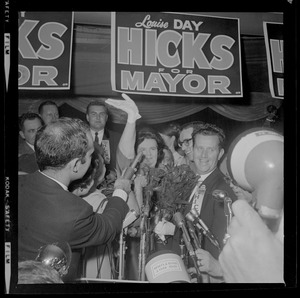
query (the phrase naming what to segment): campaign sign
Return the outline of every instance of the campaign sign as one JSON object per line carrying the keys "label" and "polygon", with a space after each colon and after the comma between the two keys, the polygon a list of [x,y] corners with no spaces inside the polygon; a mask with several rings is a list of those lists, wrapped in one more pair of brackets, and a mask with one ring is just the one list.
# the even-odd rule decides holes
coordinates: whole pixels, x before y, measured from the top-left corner
{"label": "campaign sign", "polygon": [[283,46],[284,48],[283,35],[283,24],[281,23],[267,22],[263,22],[264,35],[266,47],[267,58],[268,68],[269,82],[270,92],[272,97],[282,99],[284,98],[284,51]]}
{"label": "campaign sign", "polygon": [[239,19],[187,14],[151,12],[113,12],[111,19],[111,79],[112,89],[119,92],[140,94],[191,97],[242,97],[241,59],[240,42],[240,32]]}
{"label": "campaign sign", "polygon": [[59,90],[70,89],[71,57],[72,53],[73,25],[73,12],[61,12],[57,11],[53,12],[33,12],[25,11],[19,13],[19,44],[18,83],[19,89]]}

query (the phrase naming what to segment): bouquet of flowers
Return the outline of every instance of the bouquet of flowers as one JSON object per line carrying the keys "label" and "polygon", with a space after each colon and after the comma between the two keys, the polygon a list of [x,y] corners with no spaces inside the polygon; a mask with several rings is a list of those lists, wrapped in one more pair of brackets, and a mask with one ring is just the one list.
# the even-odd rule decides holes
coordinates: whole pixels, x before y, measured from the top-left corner
{"label": "bouquet of flowers", "polygon": [[197,182],[198,178],[188,165],[179,165],[181,166],[171,167],[167,166],[163,169],[157,168],[150,169],[148,174],[149,180],[148,187],[153,189],[154,193],[156,194],[155,198],[153,202],[155,206],[156,212],[160,213],[160,219],[165,218],[166,220],[170,220],[175,212],[179,210],[181,206],[187,204],[190,195]]}

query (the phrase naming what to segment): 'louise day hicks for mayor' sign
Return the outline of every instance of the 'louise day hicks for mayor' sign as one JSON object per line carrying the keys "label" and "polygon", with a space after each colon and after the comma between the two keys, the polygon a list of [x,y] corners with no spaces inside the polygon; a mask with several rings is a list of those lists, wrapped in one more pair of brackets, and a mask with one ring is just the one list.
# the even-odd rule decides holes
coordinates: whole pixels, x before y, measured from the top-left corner
{"label": "'louise day hicks for mayor' sign", "polygon": [[149,12],[112,12],[111,25],[111,76],[112,90],[122,92],[140,94],[192,97],[242,97],[241,61],[239,19],[197,15],[190,14]]}
{"label": "'louise day hicks for mayor' sign", "polygon": [[47,90],[70,89],[71,58],[72,52],[73,20],[73,12],[33,12],[25,11],[20,13],[19,20],[19,61],[18,70],[19,74],[18,83],[19,89],[40,89]]}
{"label": "'louise day hicks for mayor' sign", "polygon": [[266,48],[268,67],[269,80],[269,84],[270,90],[272,97],[282,99],[284,98],[284,53],[283,28],[283,24],[281,23],[267,22],[263,22],[264,34]]}

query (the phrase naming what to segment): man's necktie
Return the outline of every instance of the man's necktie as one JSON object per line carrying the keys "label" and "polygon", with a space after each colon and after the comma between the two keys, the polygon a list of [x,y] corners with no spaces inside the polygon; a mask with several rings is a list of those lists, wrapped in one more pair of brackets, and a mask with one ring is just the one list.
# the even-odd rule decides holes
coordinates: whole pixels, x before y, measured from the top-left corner
{"label": "man's necktie", "polygon": [[95,141],[98,145],[99,143],[98,132],[95,132]]}

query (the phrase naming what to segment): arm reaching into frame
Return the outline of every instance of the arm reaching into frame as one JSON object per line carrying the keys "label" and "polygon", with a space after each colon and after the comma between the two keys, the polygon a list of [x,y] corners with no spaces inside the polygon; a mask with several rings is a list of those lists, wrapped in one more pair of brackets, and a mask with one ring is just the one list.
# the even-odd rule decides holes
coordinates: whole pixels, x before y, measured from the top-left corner
{"label": "arm reaching into frame", "polygon": [[123,93],[122,96],[124,100],[111,99],[109,98],[104,102],[127,113],[128,117],[127,116],[127,121],[118,146],[120,150],[125,157],[129,159],[133,159],[135,155],[134,148],[135,141],[136,135],[136,122],[141,116],[139,112],[138,108],[135,103],[130,97]]}
{"label": "arm reaching into frame", "polygon": [[228,230],[230,236],[219,257],[219,261],[223,272],[224,278],[227,283],[283,283],[283,243],[268,228],[255,210],[244,200],[238,200],[232,204],[234,216]]}

